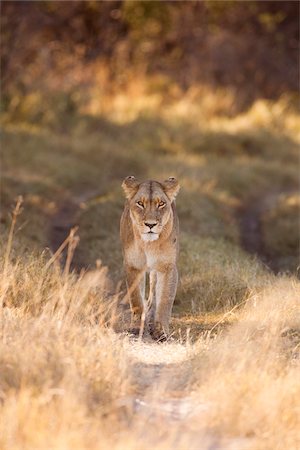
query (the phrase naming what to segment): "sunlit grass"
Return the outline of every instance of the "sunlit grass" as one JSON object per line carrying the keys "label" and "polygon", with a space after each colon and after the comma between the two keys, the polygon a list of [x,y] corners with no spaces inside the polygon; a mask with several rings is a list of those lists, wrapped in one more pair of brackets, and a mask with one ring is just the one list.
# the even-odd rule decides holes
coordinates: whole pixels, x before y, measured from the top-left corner
{"label": "sunlit grass", "polygon": [[[211,448],[212,442],[248,448],[298,448],[300,420],[298,402],[300,385],[298,380],[300,313],[299,302],[299,282],[290,277],[265,277],[263,286],[252,287],[238,307],[227,307],[227,312],[210,314],[192,313],[184,317],[177,312],[172,322],[173,341],[162,345],[140,341],[134,342],[124,335],[114,333],[111,326],[118,317],[112,318],[116,311],[112,306],[105,271],[99,269],[78,277],[60,270],[46,255],[26,261],[8,261],[6,277],[1,276],[0,295],[6,301],[1,313],[1,411],[0,442],[3,449],[57,448],[100,449],[105,445],[117,449],[150,449],[157,438],[160,449],[172,448],[180,433],[181,444],[185,449],[200,441],[203,449]],[[257,277],[264,275],[257,266]]]}
{"label": "sunlit grass", "polygon": [[[198,401],[209,402],[211,406],[203,417],[202,429],[210,429],[224,437],[242,437],[248,439],[249,448],[297,448],[300,436],[299,431],[300,416],[296,398],[299,396],[300,384],[297,375],[299,368],[299,328],[300,310],[298,302],[299,290],[299,283],[287,278],[271,283],[259,293],[252,293],[237,322],[226,335],[222,334],[204,351],[198,362],[201,373],[197,395]],[[205,364],[206,370],[201,370],[201,364]]]}

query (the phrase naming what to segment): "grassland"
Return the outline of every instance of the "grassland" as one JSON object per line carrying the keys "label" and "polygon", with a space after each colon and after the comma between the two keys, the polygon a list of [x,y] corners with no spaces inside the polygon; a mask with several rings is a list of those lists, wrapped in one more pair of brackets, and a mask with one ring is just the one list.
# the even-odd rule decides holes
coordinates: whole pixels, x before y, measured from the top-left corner
{"label": "grassland", "polygon": [[[226,99],[208,93],[201,102],[186,98],[173,104],[161,104],[155,95],[134,98],[123,96],[114,100],[101,115],[87,111],[61,122],[37,124],[3,119],[2,196],[1,219],[3,256],[1,270],[0,294],[3,307],[1,311],[1,411],[0,446],[5,449],[95,449],[111,447],[117,449],[179,448],[296,449],[300,446],[299,384],[299,332],[300,326],[299,283],[296,277],[298,262],[298,159],[300,118],[286,98],[274,103],[259,101],[248,111],[232,118],[226,115]],[[119,222],[123,201],[120,182],[129,173],[143,178],[177,176],[182,186],[177,203],[181,227],[180,282],[172,322],[173,340],[165,344],[134,341],[122,333],[129,311],[123,303],[122,263],[118,235]],[[248,238],[242,219],[251,207],[259,228],[253,234],[261,243],[261,252],[276,263],[279,273],[275,276],[262,261],[244,249],[243,244]],[[69,241],[69,258],[61,270],[58,255],[51,257],[74,225],[78,225],[80,241],[73,255],[75,240]],[[22,194],[22,213],[18,216],[11,249],[9,243],[10,216],[16,196]]]}

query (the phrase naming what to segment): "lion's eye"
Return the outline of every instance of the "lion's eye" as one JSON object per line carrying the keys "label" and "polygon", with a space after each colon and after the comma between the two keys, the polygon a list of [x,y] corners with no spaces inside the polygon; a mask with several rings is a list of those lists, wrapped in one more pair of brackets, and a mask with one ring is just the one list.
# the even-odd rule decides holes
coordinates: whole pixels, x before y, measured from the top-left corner
{"label": "lion's eye", "polygon": [[160,201],[158,205],[159,208],[161,208],[165,206],[165,202],[161,201]]}
{"label": "lion's eye", "polygon": [[137,204],[139,207],[144,208],[144,206],[143,202],[139,201],[138,200]]}

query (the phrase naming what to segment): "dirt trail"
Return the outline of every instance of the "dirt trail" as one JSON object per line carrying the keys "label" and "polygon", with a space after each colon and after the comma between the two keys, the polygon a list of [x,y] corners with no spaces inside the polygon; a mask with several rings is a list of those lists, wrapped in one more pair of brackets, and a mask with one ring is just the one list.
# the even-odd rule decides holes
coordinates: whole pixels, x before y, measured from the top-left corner
{"label": "dirt trail", "polygon": [[273,194],[268,194],[263,199],[257,200],[253,200],[246,205],[238,209],[237,219],[239,223],[241,243],[242,248],[248,252],[259,257],[261,261],[275,273],[279,272],[280,268],[276,259],[270,255],[265,245],[262,226],[262,215],[266,208],[272,195]]}
{"label": "dirt trail", "polygon": [[161,435],[169,440],[169,448],[196,450],[204,449],[221,450],[251,450],[251,439],[237,438],[226,439],[207,432],[202,426],[205,415],[215,406],[199,401],[199,397],[195,397],[192,392],[193,372],[193,358],[196,353],[195,345],[168,342],[163,344],[151,343],[140,341],[129,341],[125,349],[132,358],[133,379],[136,385],[137,395],[130,398],[122,399],[120,405],[134,412],[135,427],[140,428],[144,440],[154,445],[160,443]]}
{"label": "dirt trail", "polygon": [[[56,213],[51,220],[48,234],[50,247],[53,253],[55,252],[69,235],[71,228],[77,225],[80,214],[85,203],[101,194],[97,191],[89,191],[79,196],[70,196],[65,198],[60,204]],[[79,257],[76,250],[72,260],[71,269],[80,272],[80,270],[88,268],[88,264]],[[64,260],[66,254],[64,251],[62,255]]]}
{"label": "dirt trail", "polygon": [[192,419],[199,420],[207,409],[207,405],[197,403],[191,396],[190,390],[192,357],[192,348],[178,343],[168,343],[162,344],[139,342],[131,342],[127,350],[133,361],[133,376],[137,391],[137,395],[131,399],[131,404],[137,420],[141,425],[148,423],[148,439],[153,442],[157,434],[157,424],[160,424],[161,431],[167,430],[168,434],[174,427],[177,433],[181,433],[189,444],[189,448],[199,448],[199,434],[196,436],[190,424]]}
{"label": "dirt trail", "polygon": [[273,207],[280,195],[285,194],[292,194],[296,192],[295,189],[287,189],[283,191],[272,190],[254,198],[246,204],[241,206],[238,210],[236,217],[239,225],[240,231],[241,245],[243,249],[252,254],[258,256],[261,261],[272,271],[277,275],[282,269],[280,262],[280,258],[270,254],[265,243],[262,221],[262,216]]}

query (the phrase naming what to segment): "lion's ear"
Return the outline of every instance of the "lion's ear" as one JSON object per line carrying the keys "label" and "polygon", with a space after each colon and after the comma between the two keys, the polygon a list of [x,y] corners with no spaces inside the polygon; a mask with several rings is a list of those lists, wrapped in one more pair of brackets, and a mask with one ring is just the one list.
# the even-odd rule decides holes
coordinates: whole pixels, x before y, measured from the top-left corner
{"label": "lion's ear", "polygon": [[139,183],[134,176],[128,176],[123,180],[122,185],[124,192],[127,199],[131,199],[136,193],[139,187]]}
{"label": "lion's ear", "polygon": [[175,199],[180,189],[180,186],[177,180],[173,177],[170,177],[162,183],[163,188],[166,194],[169,198],[172,203]]}

